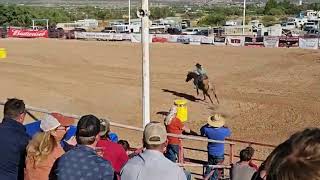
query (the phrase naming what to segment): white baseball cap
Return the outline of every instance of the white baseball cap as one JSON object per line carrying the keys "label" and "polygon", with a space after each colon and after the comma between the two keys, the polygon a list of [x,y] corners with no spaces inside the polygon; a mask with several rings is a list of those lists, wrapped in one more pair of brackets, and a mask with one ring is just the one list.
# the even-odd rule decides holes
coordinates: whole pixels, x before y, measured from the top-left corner
{"label": "white baseball cap", "polygon": [[45,115],[43,120],[41,120],[40,127],[44,132],[48,132],[49,131],[57,128],[61,125],[59,121],[53,116],[49,114],[47,114]]}

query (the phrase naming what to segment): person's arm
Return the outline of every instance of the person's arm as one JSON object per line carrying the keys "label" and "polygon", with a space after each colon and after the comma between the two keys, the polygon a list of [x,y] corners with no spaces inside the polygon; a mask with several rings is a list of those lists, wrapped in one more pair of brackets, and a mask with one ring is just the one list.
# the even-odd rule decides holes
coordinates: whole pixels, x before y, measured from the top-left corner
{"label": "person's arm", "polygon": [[200,132],[201,137],[202,136],[206,136],[205,131],[205,126],[201,127]]}
{"label": "person's arm", "polygon": [[188,127],[184,125],[182,128],[183,131],[187,133],[190,133],[191,131]]}

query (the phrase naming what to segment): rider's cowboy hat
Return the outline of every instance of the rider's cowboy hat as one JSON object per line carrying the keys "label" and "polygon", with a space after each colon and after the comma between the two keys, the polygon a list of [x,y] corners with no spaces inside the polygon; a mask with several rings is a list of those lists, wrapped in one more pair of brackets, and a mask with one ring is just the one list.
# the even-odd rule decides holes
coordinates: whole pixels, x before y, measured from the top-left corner
{"label": "rider's cowboy hat", "polygon": [[198,63],[194,66],[198,67],[201,67],[201,64]]}
{"label": "rider's cowboy hat", "polygon": [[209,117],[207,121],[208,124],[213,127],[219,128],[223,126],[224,126],[225,122],[225,117],[223,115],[219,114],[215,114],[215,115]]}

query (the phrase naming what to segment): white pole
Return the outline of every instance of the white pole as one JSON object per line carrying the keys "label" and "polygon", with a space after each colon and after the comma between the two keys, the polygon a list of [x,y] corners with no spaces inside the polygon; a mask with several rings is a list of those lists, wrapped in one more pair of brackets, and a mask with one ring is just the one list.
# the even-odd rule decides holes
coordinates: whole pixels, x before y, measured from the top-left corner
{"label": "white pole", "polygon": [[242,33],[244,36],[245,32],[245,27],[246,19],[245,21],[246,15],[246,0],[244,0],[243,5],[243,28]]}
{"label": "white pole", "polygon": [[32,20],[32,28],[34,31],[35,27],[35,22],[36,21]]}
{"label": "white pole", "polygon": [[144,13],[143,12],[142,21],[142,46],[143,60],[142,58],[143,64],[143,68],[142,66],[143,72],[143,92],[142,90],[143,98],[143,127],[145,127],[150,121],[150,82],[149,61],[149,15],[148,0],[142,0],[142,9]]}
{"label": "white pole", "polygon": [[129,33],[131,33],[131,0],[129,0],[128,14],[128,19],[129,29]]}

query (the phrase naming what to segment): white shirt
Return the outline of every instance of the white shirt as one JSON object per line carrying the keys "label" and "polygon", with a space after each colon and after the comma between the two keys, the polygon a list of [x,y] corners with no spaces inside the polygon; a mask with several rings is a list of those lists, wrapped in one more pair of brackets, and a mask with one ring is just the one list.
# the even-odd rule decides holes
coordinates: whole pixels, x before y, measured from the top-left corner
{"label": "white shirt", "polygon": [[147,150],[142,153],[130,159],[127,163],[123,168],[121,172],[121,180],[186,180],[186,176],[181,168],[176,164],[167,159],[161,152],[154,150]]}

